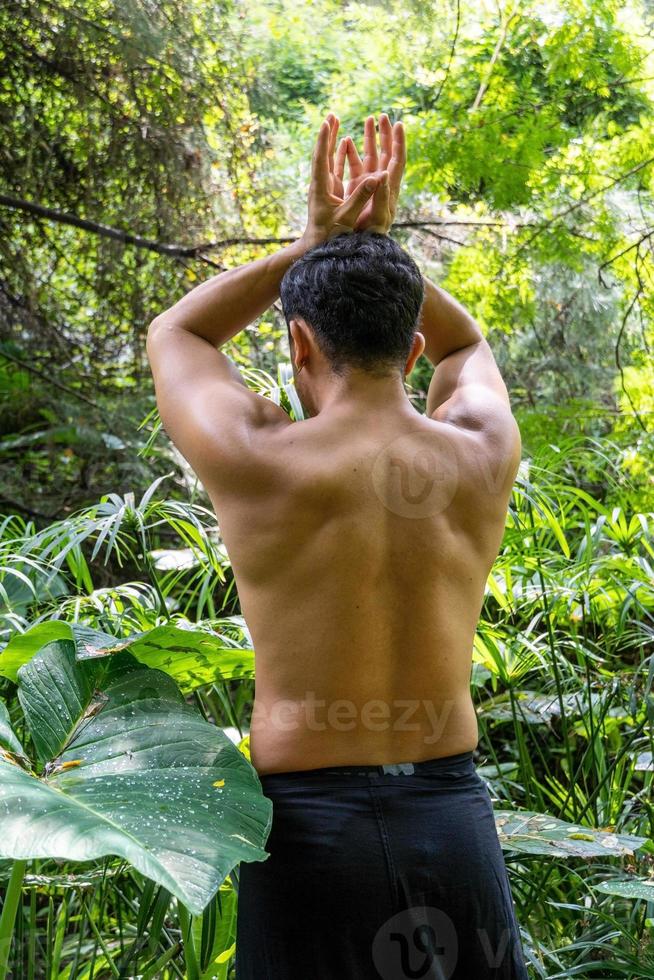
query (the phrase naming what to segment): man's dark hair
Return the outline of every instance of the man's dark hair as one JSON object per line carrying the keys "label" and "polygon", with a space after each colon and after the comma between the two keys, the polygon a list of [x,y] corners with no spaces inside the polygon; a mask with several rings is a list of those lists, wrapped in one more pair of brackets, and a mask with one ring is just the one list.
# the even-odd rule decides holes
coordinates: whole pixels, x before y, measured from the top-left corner
{"label": "man's dark hair", "polygon": [[422,275],[410,255],[387,235],[366,231],[341,234],[309,250],[287,270],[280,284],[280,296],[287,325],[293,317],[302,317],[313,330],[318,344],[336,374],[342,374],[348,367],[361,368],[375,374],[384,374],[404,367],[416,332],[424,291]]}

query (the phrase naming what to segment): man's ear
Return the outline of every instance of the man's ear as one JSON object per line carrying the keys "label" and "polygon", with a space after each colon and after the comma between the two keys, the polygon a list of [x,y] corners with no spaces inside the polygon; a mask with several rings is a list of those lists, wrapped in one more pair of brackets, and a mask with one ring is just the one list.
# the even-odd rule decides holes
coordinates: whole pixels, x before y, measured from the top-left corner
{"label": "man's ear", "polygon": [[292,318],[288,323],[289,334],[292,340],[291,349],[291,355],[297,371],[308,357],[310,352],[310,345],[308,335],[308,328],[304,320],[300,318]]}
{"label": "man's ear", "polygon": [[413,369],[416,362],[425,349],[425,338],[423,334],[417,331],[413,339],[410,353],[405,365],[404,373],[406,378]]}

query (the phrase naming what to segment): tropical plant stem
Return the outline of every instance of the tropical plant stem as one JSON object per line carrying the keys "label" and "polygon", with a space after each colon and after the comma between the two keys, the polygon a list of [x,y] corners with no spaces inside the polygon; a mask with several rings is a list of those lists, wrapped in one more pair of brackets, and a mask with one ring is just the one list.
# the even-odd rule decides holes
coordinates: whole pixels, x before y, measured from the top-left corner
{"label": "tropical plant stem", "polygon": [[158,579],[154,565],[147,551],[144,555],[144,566],[159,599],[162,613],[166,618],[169,623],[171,619],[171,615],[169,610]]}
{"label": "tropical plant stem", "polygon": [[[548,639],[548,644],[559,706],[564,747],[567,762],[568,778],[572,777],[573,767],[573,761],[564,696],[560,674],[554,632],[552,628],[552,614],[548,600],[540,553],[537,548],[535,553],[537,573],[540,586],[540,593]],[[531,530],[535,540],[537,533],[531,500],[528,500],[528,510]],[[572,799],[573,811],[576,810],[577,801],[574,795]]]}
{"label": "tropical plant stem", "polygon": [[118,978],[120,975],[112,956],[104,941],[102,936],[97,926],[94,921],[93,915],[89,911],[88,907],[84,901],[83,906],[88,918],[89,923],[97,941],[102,949],[109,969],[113,976]]}
{"label": "tropical plant stem", "polygon": [[28,861],[22,861],[16,860],[13,865],[7,888],[0,918],[0,980],[5,980],[8,968],[12,934],[21,893],[23,880]]}
{"label": "tropical plant stem", "polygon": [[186,969],[186,980],[199,980],[199,970],[192,929],[192,922],[190,914],[184,905],[178,901],[178,915],[181,929]]}
{"label": "tropical plant stem", "polygon": [[180,944],[175,944],[162,954],[150,967],[146,969],[142,976],[141,980],[152,980],[161,975],[161,971],[165,965],[167,965],[172,958],[180,952]]}

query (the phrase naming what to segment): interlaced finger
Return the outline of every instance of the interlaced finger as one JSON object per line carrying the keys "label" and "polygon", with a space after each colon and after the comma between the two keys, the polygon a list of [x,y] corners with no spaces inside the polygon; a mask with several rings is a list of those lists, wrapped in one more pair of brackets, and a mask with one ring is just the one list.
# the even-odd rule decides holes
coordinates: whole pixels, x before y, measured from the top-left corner
{"label": "interlaced finger", "polygon": [[381,175],[381,179],[376,189],[372,202],[371,212],[367,222],[368,226],[375,230],[386,229],[389,221],[390,205],[390,200],[389,177],[388,172],[384,171]]}
{"label": "interlaced finger", "polygon": [[364,128],[364,152],[363,163],[365,172],[375,172],[378,168],[378,160],[377,141],[375,125],[375,120],[373,116],[369,116],[365,121]]}
{"label": "interlaced finger", "polygon": [[347,226],[352,230],[378,186],[381,174],[366,174],[365,179],[361,181],[347,200],[335,211],[334,216],[335,223],[343,227]]}
{"label": "interlaced finger", "polygon": [[346,137],[347,142],[346,149],[346,154],[348,165],[349,174],[348,195],[352,192],[354,188],[359,181],[364,172],[363,163],[359,155],[353,140],[349,137]]}
{"label": "interlaced finger", "polygon": [[379,125],[380,149],[381,151],[379,164],[381,170],[387,170],[392,154],[392,127],[388,115],[384,113],[379,116]]}
{"label": "interlaced finger", "polygon": [[396,122],[392,129],[392,137],[391,158],[388,164],[389,180],[389,188],[392,200],[395,202],[399,195],[400,186],[406,163],[406,144],[404,127],[402,122]]}
{"label": "interlaced finger", "polygon": [[327,119],[330,126],[330,135],[328,153],[329,172],[334,173],[334,154],[336,146],[336,141],[340,123],[339,118],[332,113],[329,113]]}
{"label": "interlaced finger", "polygon": [[344,174],[345,164],[347,157],[347,143],[348,137],[343,137],[339,143],[336,152],[334,168],[334,175],[336,179],[342,182]]}
{"label": "interlaced finger", "polygon": [[328,154],[328,149],[330,137],[330,124],[325,120],[320,127],[313,154],[312,161],[312,180],[316,187],[322,191],[326,191],[328,186],[329,167]]}

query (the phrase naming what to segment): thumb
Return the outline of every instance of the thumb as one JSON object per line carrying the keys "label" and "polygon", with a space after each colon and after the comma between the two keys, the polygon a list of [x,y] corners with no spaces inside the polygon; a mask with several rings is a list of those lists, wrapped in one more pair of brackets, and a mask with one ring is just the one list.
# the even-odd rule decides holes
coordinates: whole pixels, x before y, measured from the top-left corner
{"label": "thumb", "polygon": [[371,211],[366,224],[369,230],[386,232],[390,224],[390,189],[388,176],[388,172],[383,172],[374,195]]}
{"label": "thumb", "polygon": [[343,205],[336,211],[335,218],[339,224],[347,224],[353,226],[364,207],[373,195],[380,182],[380,176],[372,176],[365,179],[355,190]]}

